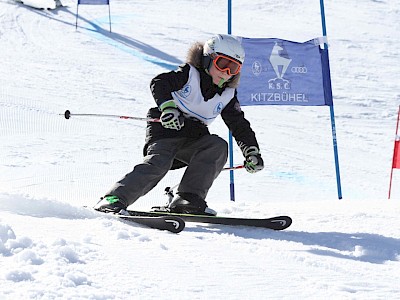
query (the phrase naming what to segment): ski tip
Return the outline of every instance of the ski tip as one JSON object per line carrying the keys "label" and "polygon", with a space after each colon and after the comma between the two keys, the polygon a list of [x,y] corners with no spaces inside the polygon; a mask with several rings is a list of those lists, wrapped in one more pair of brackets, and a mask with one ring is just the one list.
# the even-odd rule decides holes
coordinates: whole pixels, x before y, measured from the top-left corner
{"label": "ski tip", "polygon": [[115,216],[122,219],[147,226],[151,228],[162,230],[166,230],[174,233],[178,233],[182,231],[185,227],[185,221],[181,218],[173,216],[140,216],[124,215],[116,214]]}
{"label": "ski tip", "polygon": [[277,216],[279,217],[274,217],[270,219],[271,222],[276,224],[273,229],[276,230],[283,230],[289,227],[292,223],[292,219],[288,216]]}
{"label": "ski tip", "polygon": [[168,217],[159,217],[163,219],[166,224],[168,230],[174,233],[178,233],[182,231],[185,227],[185,223],[183,219],[176,217],[172,218]]}

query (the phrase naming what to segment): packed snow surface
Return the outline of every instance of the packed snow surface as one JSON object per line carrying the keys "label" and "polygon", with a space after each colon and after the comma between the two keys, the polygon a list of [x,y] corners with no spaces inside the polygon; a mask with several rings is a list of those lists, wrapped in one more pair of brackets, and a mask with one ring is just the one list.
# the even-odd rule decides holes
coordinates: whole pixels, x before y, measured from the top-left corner
{"label": "packed snow surface", "polygon": [[[293,218],[292,227],[280,232],[251,228],[187,223],[185,230],[178,235],[124,222],[88,209],[121,177],[141,161],[145,134],[145,122],[106,117],[63,117],[64,112],[143,116],[154,104],[149,87],[150,80],[159,73],[172,70],[185,61],[187,48],[196,41],[204,41],[214,34],[227,32],[227,1],[205,0],[142,1],[126,0],[111,0],[111,33],[107,5],[80,5],[76,23],[76,1],[62,0],[64,6],[53,10],[38,10],[12,0],[0,0],[0,299],[399,299],[398,271],[400,267],[400,170],[394,170],[392,197],[387,200],[400,91],[398,77],[400,70],[400,10],[397,0],[325,1],[325,8],[331,70],[336,128],[343,199],[338,201],[329,107],[271,106],[243,107],[257,135],[265,162],[265,170],[256,174],[249,174],[242,169],[235,171],[236,202],[229,199],[229,172],[222,172],[210,191],[206,201],[223,216],[258,217],[288,215]],[[232,34],[247,37],[274,37],[302,42],[322,35],[319,1],[238,1],[233,1]],[[164,188],[178,183],[183,171],[172,171],[155,189],[132,206],[138,210],[165,203]],[[229,136],[223,121],[217,120],[209,129],[224,138]],[[243,159],[235,144],[234,164],[241,164]]]}

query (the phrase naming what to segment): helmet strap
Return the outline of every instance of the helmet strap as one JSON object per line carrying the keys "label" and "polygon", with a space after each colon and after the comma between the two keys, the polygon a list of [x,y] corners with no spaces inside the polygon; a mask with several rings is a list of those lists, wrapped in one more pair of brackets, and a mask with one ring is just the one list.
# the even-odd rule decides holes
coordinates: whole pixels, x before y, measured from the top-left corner
{"label": "helmet strap", "polygon": [[212,60],[210,56],[208,54],[207,56],[203,56],[203,68],[207,71],[208,71],[212,63]]}

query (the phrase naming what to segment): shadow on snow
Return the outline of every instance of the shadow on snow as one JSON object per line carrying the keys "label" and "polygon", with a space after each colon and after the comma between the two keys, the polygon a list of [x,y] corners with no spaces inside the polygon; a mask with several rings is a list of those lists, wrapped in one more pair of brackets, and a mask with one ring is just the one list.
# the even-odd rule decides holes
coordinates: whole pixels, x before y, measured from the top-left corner
{"label": "shadow on snow", "polygon": [[[92,33],[94,33],[96,38],[117,48],[132,55],[159,66],[168,70],[175,70],[182,62],[177,58],[150,45],[130,37],[117,33],[111,32],[107,29],[104,29],[94,21],[90,20],[78,15],[78,20],[82,21],[93,27],[93,29],[86,28],[79,26],[77,28],[82,28]],[[76,17],[76,13],[67,7],[60,7],[54,10],[42,10],[33,8],[20,4],[24,8],[47,18],[75,27],[75,23],[73,23],[58,19],[56,16],[62,12],[70,14]]]}
{"label": "shadow on snow", "polygon": [[229,234],[246,239],[268,240],[269,239],[280,241],[294,242],[309,246],[312,249],[306,250],[297,250],[304,251],[317,255],[328,256],[378,264],[381,264],[387,261],[398,261],[400,253],[400,239],[392,238],[377,234],[363,233],[322,232],[311,232],[284,230],[285,231],[275,231],[259,228],[234,227],[230,226],[214,225],[198,225],[195,227],[186,227],[185,231],[214,233],[223,234]]}

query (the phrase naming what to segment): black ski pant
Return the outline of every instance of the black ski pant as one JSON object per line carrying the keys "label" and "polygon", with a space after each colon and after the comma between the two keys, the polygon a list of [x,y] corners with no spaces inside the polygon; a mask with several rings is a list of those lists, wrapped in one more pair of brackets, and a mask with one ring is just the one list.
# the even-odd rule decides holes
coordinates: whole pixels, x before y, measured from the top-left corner
{"label": "black ski pant", "polygon": [[188,165],[180,182],[178,189],[178,193],[192,193],[204,200],[213,182],[223,168],[226,163],[228,155],[228,146],[226,141],[216,135],[206,135],[198,139],[183,137],[160,139],[149,145],[143,163],[136,165],[133,170],[116,183],[106,195],[114,195],[118,197],[128,206],[132,204],[139,198],[152,190],[171,168],[174,158]]}

